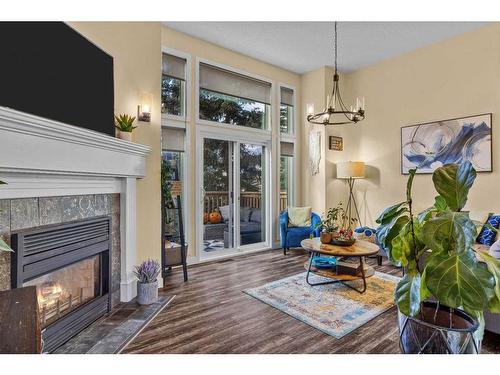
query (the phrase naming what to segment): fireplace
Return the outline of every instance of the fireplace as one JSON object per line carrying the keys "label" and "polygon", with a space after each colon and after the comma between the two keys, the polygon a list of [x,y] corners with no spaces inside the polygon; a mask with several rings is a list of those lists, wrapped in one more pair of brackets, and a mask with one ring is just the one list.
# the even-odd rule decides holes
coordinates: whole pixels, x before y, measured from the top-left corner
{"label": "fireplace", "polygon": [[111,273],[111,224],[109,215],[61,224],[37,227],[14,232],[11,237],[12,245],[15,252],[12,256],[11,279],[13,288],[31,285],[36,286],[40,324],[42,330],[43,352],[51,352],[111,309],[110,287]]}

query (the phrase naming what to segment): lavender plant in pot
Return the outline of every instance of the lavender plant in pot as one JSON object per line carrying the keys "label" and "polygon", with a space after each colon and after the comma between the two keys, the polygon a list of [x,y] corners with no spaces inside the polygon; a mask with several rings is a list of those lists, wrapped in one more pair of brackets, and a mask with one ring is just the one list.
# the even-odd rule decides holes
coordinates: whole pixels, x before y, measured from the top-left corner
{"label": "lavender plant in pot", "polygon": [[136,266],[134,273],[138,280],[137,287],[137,303],[141,305],[146,305],[151,304],[157,301],[158,297],[158,283],[157,279],[160,273],[160,264],[156,260],[148,259],[139,265],[141,266]]}
{"label": "lavender plant in pot", "polygon": [[410,170],[406,190],[406,200],[386,208],[376,221],[381,225],[377,231],[377,239],[393,263],[404,267],[405,273],[395,289],[395,300],[399,311],[400,347],[404,353],[478,353],[484,327],[483,310],[500,313],[500,261],[473,248],[478,232],[476,225],[470,218],[468,211],[462,211],[467,201],[469,191],[476,179],[476,172],[469,161],[458,164],[448,164],[436,169],[431,179],[438,194],[433,205],[417,215],[413,210],[412,187],[416,169]]}

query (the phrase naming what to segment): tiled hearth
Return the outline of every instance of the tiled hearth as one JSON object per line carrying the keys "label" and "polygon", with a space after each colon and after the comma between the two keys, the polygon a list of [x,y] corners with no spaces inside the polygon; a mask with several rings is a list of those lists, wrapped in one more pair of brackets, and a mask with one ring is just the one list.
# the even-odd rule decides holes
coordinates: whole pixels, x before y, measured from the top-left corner
{"label": "tiled hearth", "polygon": [[[8,242],[10,238],[10,233],[22,229],[32,228],[45,225],[65,223],[77,220],[109,215],[111,219],[112,233],[112,261],[111,265],[112,271],[111,289],[112,293],[112,302],[115,306],[120,300],[120,272],[121,268],[120,223],[120,194],[98,194],[92,195],[49,197],[14,199],[6,199],[0,200],[0,233]],[[0,252],[0,290],[10,289],[11,282],[10,275],[11,266],[9,253]]]}

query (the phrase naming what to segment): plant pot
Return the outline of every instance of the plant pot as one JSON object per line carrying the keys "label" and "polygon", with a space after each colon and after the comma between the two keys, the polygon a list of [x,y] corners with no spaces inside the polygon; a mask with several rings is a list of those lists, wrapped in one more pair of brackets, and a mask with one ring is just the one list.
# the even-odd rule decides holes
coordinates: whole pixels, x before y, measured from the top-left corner
{"label": "plant pot", "polygon": [[123,140],[131,142],[132,140],[132,133],[130,132],[126,132],[118,131],[118,138]]}
{"label": "plant pot", "polygon": [[472,317],[464,311],[459,309],[452,309],[446,306],[441,305],[434,301],[424,301],[422,305],[421,312],[415,317],[409,317],[398,311],[398,320],[400,336],[400,347],[402,352],[406,354],[479,354],[480,350],[480,343],[474,338],[474,334],[479,326],[478,322]]}
{"label": "plant pot", "polygon": [[148,305],[153,303],[158,300],[158,282],[156,281],[152,283],[137,283],[137,303],[140,305]]}
{"label": "plant pot", "polygon": [[321,232],[320,235],[320,239],[321,243],[325,244],[329,244],[330,243],[332,239],[332,235],[331,232]]}

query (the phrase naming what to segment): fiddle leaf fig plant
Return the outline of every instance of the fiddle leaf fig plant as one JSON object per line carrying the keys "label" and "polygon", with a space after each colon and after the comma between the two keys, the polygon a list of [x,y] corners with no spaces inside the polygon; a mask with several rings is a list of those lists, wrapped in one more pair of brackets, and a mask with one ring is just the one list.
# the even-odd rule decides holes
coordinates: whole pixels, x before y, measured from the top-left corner
{"label": "fiddle leaf fig plant", "polygon": [[[0,251],[12,252],[13,251],[8,244],[4,241],[2,237],[0,235]],[[5,185],[6,183],[0,180],[0,185]],[[1,214],[1,209],[0,212]]]}
{"label": "fiddle leaf fig plant", "polygon": [[[467,201],[469,192],[476,178],[476,172],[470,161],[459,164],[447,164],[435,170],[432,177],[433,184],[438,194],[432,206],[416,215],[413,210],[412,187],[416,169],[410,169],[406,190],[406,200],[386,208],[376,220],[380,226],[377,232],[377,238],[382,247],[387,251],[389,259],[395,264],[405,267],[405,274],[398,284],[395,291],[395,300],[401,312],[409,316],[416,316],[421,311],[421,302],[430,297],[434,297],[440,303],[449,307],[462,309],[482,322],[484,309],[488,309],[493,312],[500,312],[500,260],[481,252],[474,251],[473,246],[478,233],[476,225],[470,218],[468,212],[462,211]],[[479,261],[484,262],[486,267],[482,266]]]}

